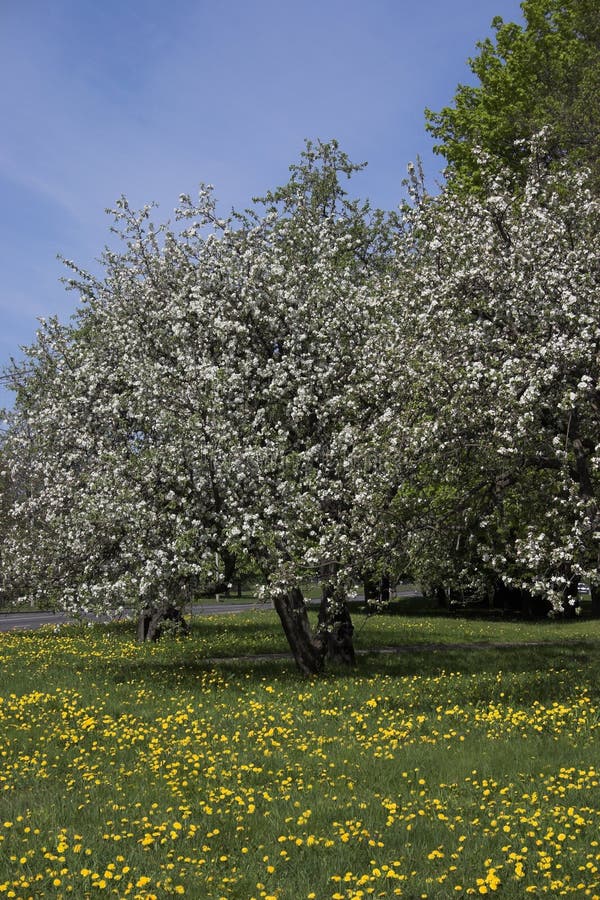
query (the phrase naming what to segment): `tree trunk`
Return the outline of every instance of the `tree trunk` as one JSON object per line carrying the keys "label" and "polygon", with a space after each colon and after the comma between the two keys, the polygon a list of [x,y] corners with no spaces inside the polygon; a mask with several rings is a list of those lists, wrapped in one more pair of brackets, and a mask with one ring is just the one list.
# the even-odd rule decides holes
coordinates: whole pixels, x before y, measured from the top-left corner
{"label": "tree trunk", "polygon": [[189,634],[189,628],[180,610],[172,604],[168,603],[157,607],[146,607],[141,612],[138,621],[137,636],[138,642],[156,642],[161,636],[165,622],[173,623],[172,627],[181,636]]}
{"label": "tree trunk", "polygon": [[312,633],[302,592],[297,588],[293,588],[286,593],[278,595],[274,598],[274,605],[280,619],[290,647],[298,667],[303,674],[308,676],[320,674],[324,667],[325,646],[323,640]]}
{"label": "tree trunk", "polygon": [[333,662],[351,666],[355,665],[355,654],[353,644],[353,635],[354,629],[347,603],[345,591],[335,588],[332,582],[328,580],[334,572],[331,566],[322,566],[322,596],[318,619],[319,633],[324,636],[327,660]]}
{"label": "tree trunk", "polygon": [[579,575],[571,575],[567,589],[565,593],[566,594],[563,614],[565,618],[573,618],[581,612],[578,588],[579,579]]}
{"label": "tree trunk", "polygon": [[384,573],[381,577],[376,580],[373,575],[365,575],[363,578],[363,586],[366,608],[369,609],[369,601],[375,605],[388,603],[390,599],[391,587],[390,578],[388,573]]}
{"label": "tree trunk", "polygon": [[[592,482],[589,454],[585,451],[583,443],[576,435],[572,442],[576,464],[577,479],[579,483],[580,495],[589,505],[590,516],[595,524],[595,530],[597,530],[600,516]],[[600,586],[590,585],[591,615],[595,617],[600,617]],[[596,563],[600,563],[600,552]],[[575,424],[578,418],[574,415]]]}
{"label": "tree trunk", "polygon": [[595,585],[591,585],[590,588],[591,610],[592,617],[596,618],[600,618],[600,586]]}
{"label": "tree trunk", "polygon": [[381,577],[380,584],[380,598],[382,603],[389,603],[390,599],[391,587],[390,578],[389,574],[384,572]]}
{"label": "tree trunk", "polygon": [[376,605],[379,598],[379,595],[377,585],[374,579],[370,576],[365,575],[363,578],[363,589],[365,601],[365,607],[368,612],[371,608],[371,607]]}
{"label": "tree trunk", "polygon": [[152,615],[152,609],[146,606],[139,614],[137,630],[137,641],[141,643],[145,642],[146,640]]}
{"label": "tree trunk", "polygon": [[232,583],[235,575],[236,565],[236,555],[229,552],[226,549],[222,548],[220,552],[221,558],[223,562],[223,577],[222,581],[217,587],[217,592],[229,594],[230,586]]}
{"label": "tree trunk", "polygon": [[447,610],[451,608],[450,598],[446,590],[443,585],[437,584],[432,587],[427,589],[426,596],[430,596],[431,598],[436,600],[438,606]]}

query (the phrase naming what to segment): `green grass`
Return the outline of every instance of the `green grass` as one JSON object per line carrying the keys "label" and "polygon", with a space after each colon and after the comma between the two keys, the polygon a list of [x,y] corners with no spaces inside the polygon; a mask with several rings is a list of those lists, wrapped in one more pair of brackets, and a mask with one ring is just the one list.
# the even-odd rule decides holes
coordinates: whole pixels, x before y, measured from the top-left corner
{"label": "green grass", "polygon": [[[235,616],[197,616],[189,639],[138,646],[128,624],[0,634],[0,898],[168,897],[303,900],[375,897],[450,898],[494,893],[505,898],[570,895],[600,898],[600,622],[531,624],[398,616],[355,617],[358,663],[355,672],[334,671],[320,680],[301,680],[288,657],[268,657],[287,649],[274,613],[266,611]],[[398,653],[372,653],[380,645],[403,647]]]}

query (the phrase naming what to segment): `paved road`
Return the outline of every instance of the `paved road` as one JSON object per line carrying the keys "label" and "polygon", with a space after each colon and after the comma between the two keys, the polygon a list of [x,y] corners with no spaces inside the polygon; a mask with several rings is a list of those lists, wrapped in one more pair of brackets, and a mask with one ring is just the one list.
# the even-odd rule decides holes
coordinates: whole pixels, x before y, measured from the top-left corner
{"label": "paved road", "polygon": [[65,615],[58,614],[31,612],[32,613],[25,612],[0,615],[0,631],[9,631],[21,629],[35,629],[47,624],[59,624],[68,621]]}
{"label": "paved road", "polygon": [[[6,632],[20,629],[33,630],[45,625],[58,625],[68,623],[70,620],[68,616],[62,613],[40,612],[25,612],[5,614],[0,615],[0,632]],[[211,603],[193,607],[193,615],[231,614],[265,608],[264,604]],[[189,608],[185,609],[186,614]]]}
{"label": "paved road", "polygon": [[[60,613],[23,611],[18,613],[0,614],[0,633],[20,629],[33,630],[45,625],[58,625],[67,623],[71,620],[67,615]],[[263,603],[244,603],[226,602],[216,603],[212,602],[203,604],[193,605],[192,611],[194,615],[232,614],[269,608]],[[397,591],[396,597],[419,596],[418,591],[412,586],[408,586]],[[318,606],[319,600],[308,600],[308,606]],[[190,607],[186,607],[183,612],[187,615]],[[357,600],[363,599],[362,595],[358,595]],[[97,619],[97,621],[106,621],[106,619]]]}

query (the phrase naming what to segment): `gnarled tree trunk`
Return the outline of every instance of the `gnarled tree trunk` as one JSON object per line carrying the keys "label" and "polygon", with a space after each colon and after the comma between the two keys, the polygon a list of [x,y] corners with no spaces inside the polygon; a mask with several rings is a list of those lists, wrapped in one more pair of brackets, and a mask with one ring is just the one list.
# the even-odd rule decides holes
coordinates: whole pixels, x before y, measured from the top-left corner
{"label": "gnarled tree trunk", "polygon": [[324,665],[325,647],[321,636],[313,634],[309,621],[305,602],[302,593],[299,588],[293,588],[287,592],[277,595],[274,599],[274,605],[280,619],[298,668],[306,676],[319,674],[323,671]]}
{"label": "gnarled tree trunk", "polygon": [[330,580],[335,573],[335,567],[331,565],[324,565],[321,572],[322,578],[322,596],[318,620],[318,630],[325,642],[327,661],[353,666],[355,662],[355,654],[353,644],[353,635],[354,629],[347,603],[346,592],[337,586]]}
{"label": "gnarled tree trunk", "polygon": [[163,626],[165,622],[174,623],[179,634],[186,635],[189,633],[189,628],[180,610],[172,604],[169,603],[158,606],[149,606],[144,608],[140,613],[138,621],[137,636],[138,642],[156,642],[160,637],[163,630]]}

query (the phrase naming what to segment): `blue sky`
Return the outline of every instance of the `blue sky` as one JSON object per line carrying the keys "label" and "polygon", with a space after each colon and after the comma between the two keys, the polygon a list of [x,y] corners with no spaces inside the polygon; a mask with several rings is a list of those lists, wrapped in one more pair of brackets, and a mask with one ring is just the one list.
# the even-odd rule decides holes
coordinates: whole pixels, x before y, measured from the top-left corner
{"label": "blue sky", "polygon": [[[424,129],[424,107],[439,109],[450,102],[458,83],[472,81],[466,59],[475,52],[475,42],[489,34],[493,15],[521,22],[519,0],[292,0],[169,0],[0,0],[0,113],[0,367],[19,354],[19,346],[34,341],[38,318],[55,314],[66,321],[78,299],[58,281],[64,272],[58,253],[89,269],[107,241],[109,220],[103,211],[124,193],[136,207],[152,200],[160,203],[158,218],[168,218],[181,192],[193,193],[200,181],[212,183],[224,208],[246,206],[250,199],[287,180],[289,164],[297,160],[305,138],[337,139],[353,161],[368,161],[368,168],[358,176],[357,191],[385,209],[397,206],[408,163],[420,155],[432,184],[444,162],[432,154],[432,141]],[[0,404],[9,405],[12,397],[0,388]]]}

